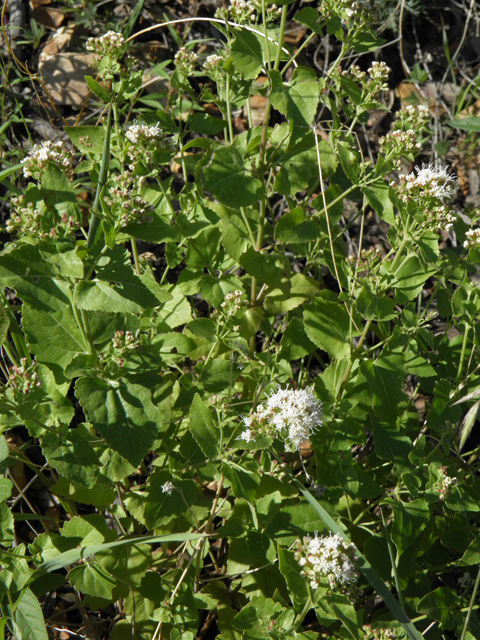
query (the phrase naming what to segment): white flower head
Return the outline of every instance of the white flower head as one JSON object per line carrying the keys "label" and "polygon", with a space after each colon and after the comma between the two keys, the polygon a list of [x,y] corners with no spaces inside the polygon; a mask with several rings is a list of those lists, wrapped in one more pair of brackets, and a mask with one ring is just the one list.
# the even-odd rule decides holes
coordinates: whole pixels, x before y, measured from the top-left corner
{"label": "white flower head", "polygon": [[338,589],[346,586],[356,581],[358,574],[354,562],[356,548],[353,544],[345,540],[340,535],[336,534],[328,536],[319,537],[315,534],[315,538],[305,537],[296,554],[296,558],[302,568],[302,573],[310,582],[312,589],[317,588],[322,578],[327,578],[331,589]]}
{"label": "white flower head", "polygon": [[480,229],[471,229],[465,233],[466,239],[463,244],[464,248],[480,247]]}
{"label": "white flower head", "polygon": [[406,186],[407,192],[417,194],[420,196],[424,195],[432,197],[443,203],[452,199],[455,193],[456,181],[455,176],[447,173],[447,169],[440,166],[435,166],[431,163],[427,166],[422,164],[422,168],[415,166],[416,174],[412,173],[406,177]]}
{"label": "white flower head", "polygon": [[170,496],[172,493],[176,488],[174,484],[170,481],[168,481],[162,485],[162,493],[166,493]]}
{"label": "white flower head", "polygon": [[40,144],[35,144],[29,156],[20,161],[24,164],[23,171],[25,178],[32,177],[40,181],[47,168],[49,163],[54,164],[61,168],[65,169],[70,167],[74,154],[66,146],[62,141],[55,142],[45,141]]}
{"label": "white flower head", "polygon": [[235,439],[240,440],[242,440],[248,443],[255,441],[255,435],[253,430],[249,428],[246,428],[238,438]]}
{"label": "white flower head", "polygon": [[128,140],[133,144],[137,144],[144,141],[149,140],[159,140],[163,138],[163,132],[161,128],[157,125],[153,126],[134,124],[129,127],[125,134]]}
{"label": "white flower head", "polygon": [[122,53],[125,46],[126,42],[122,34],[113,31],[109,31],[101,37],[95,38],[88,38],[86,45],[86,49],[96,53],[101,56],[105,55],[109,55],[114,58],[119,58]]}

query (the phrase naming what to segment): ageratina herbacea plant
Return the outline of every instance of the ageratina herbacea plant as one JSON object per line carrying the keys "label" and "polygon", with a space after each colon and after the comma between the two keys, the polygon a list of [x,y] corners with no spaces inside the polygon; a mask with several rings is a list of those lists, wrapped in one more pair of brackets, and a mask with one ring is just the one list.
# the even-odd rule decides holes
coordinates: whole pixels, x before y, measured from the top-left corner
{"label": "ageratina herbacea plant", "polygon": [[[157,98],[143,94],[144,73],[149,70],[132,37],[112,31],[87,41],[97,75],[85,78],[100,119],[66,127],[63,142],[44,141],[23,149],[23,162],[1,172],[12,187],[6,231],[11,235],[0,256],[2,367],[0,459],[5,477],[0,480],[0,619],[12,637],[43,640],[60,631],[110,639],[261,639],[480,637],[476,605],[480,488],[478,442],[475,430],[480,384],[478,268],[480,264],[480,215],[472,208],[462,209],[454,170],[432,147],[433,114],[427,105],[405,104],[384,121],[380,138],[369,137],[371,111],[385,111],[390,70],[372,25],[375,13],[368,3],[327,0],[302,6],[234,0],[210,19],[222,37],[201,44],[186,37],[161,68],[169,89]],[[301,50],[328,36],[329,57],[322,71],[301,65]],[[296,50],[285,39],[287,21],[307,33]],[[42,512],[31,491],[47,496]],[[64,594],[71,608],[60,623]],[[258,121],[253,106],[261,103],[265,112]]]}

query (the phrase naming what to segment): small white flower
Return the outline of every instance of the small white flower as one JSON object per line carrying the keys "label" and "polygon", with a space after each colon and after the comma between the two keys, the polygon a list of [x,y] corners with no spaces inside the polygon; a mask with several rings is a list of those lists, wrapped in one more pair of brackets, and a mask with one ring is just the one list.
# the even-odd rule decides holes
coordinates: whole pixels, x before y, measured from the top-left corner
{"label": "small white flower", "polygon": [[171,481],[168,481],[162,485],[162,492],[164,493],[168,493],[168,495],[171,495],[173,491],[174,491],[176,487],[175,486]]}
{"label": "small white flower", "polygon": [[254,431],[248,428],[236,439],[238,440],[242,440],[248,443],[249,443],[255,440],[254,435],[255,437]]}

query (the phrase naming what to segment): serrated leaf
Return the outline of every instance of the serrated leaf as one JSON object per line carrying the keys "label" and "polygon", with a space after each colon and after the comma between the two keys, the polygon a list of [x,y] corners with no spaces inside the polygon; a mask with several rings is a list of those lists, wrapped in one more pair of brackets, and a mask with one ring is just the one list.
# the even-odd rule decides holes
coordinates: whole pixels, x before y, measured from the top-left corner
{"label": "serrated leaf", "polygon": [[320,233],[319,223],[311,219],[307,219],[303,207],[299,206],[283,215],[278,222],[275,228],[275,239],[277,242],[292,243],[300,243],[309,242],[317,239]]}
{"label": "serrated leaf", "polygon": [[214,151],[211,162],[203,170],[204,188],[210,191],[221,202],[229,206],[235,207],[253,205],[263,196],[264,186],[260,180],[253,176],[248,163],[242,157],[237,148],[231,145],[225,145]]}
{"label": "serrated leaf", "polygon": [[95,485],[98,475],[99,469],[101,465],[97,455],[88,441],[83,437],[78,429],[71,429],[63,437],[56,433],[49,432],[43,437],[42,444],[42,450],[50,465],[66,478],[90,488]]}
{"label": "serrated leaf", "polygon": [[230,481],[234,497],[245,499],[252,504],[254,500],[260,483],[260,478],[256,474],[248,473],[236,465],[222,463],[222,474]]}
{"label": "serrated leaf", "polygon": [[307,581],[305,577],[301,573],[301,568],[297,560],[295,559],[293,551],[288,550],[281,546],[278,546],[279,569],[286,581],[289,589],[293,597],[294,606],[297,611],[301,611],[305,604],[309,596]]}
{"label": "serrated leaf", "polygon": [[77,307],[91,311],[99,311],[140,313],[147,308],[154,308],[171,299],[171,294],[156,283],[152,276],[147,273],[139,276],[135,274],[131,265],[129,254],[120,247],[116,247],[100,259],[95,270],[95,278],[90,281],[83,280],[76,284],[74,291],[74,302]]}
{"label": "serrated leaf", "polygon": [[259,41],[259,36],[249,31],[241,29],[234,29],[235,39],[231,46],[231,55],[233,63],[238,72],[247,80],[253,80],[257,78],[262,68],[263,62],[263,57],[262,46]]}
{"label": "serrated leaf", "polygon": [[277,288],[286,294],[289,292],[291,286],[290,279],[290,273],[291,271],[290,262],[286,256],[262,253],[250,247],[240,258],[239,263],[245,270],[249,274],[257,278],[258,281],[266,284],[273,289]]}
{"label": "serrated leaf", "polygon": [[350,351],[350,318],[347,311],[344,306],[336,302],[325,299],[321,296],[317,296],[304,310],[304,326],[308,337],[314,344],[330,353],[334,358],[341,359],[347,356]]}
{"label": "serrated leaf", "polygon": [[294,20],[303,24],[307,26],[313,32],[319,35],[323,34],[322,33],[322,29],[319,23],[321,21],[321,17],[318,11],[313,8],[308,7],[304,7],[298,12],[294,15]]}
{"label": "serrated leaf", "polygon": [[215,459],[218,454],[218,449],[221,439],[221,433],[214,423],[212,415],[209,408],[203,402],[199,394],[196,394],[193,401],[190,411],[190,426],[192,434],[203,452],[209,459]]}
{"label": "serrated leaf", "polygon": [[320,93],[323,83],[319,81],[314,70],[306,67],[297,67],[294,72],[291,80],[287,83],[283,83],[283,78],[279,71],[273,70],[269,72],[271,87],[269,98],[273,106],[287,117],[295,126],[306,127],[310,127],[313,123],[317,109]]}
{"label": "serrated leaf", "polygon": [[150,389],[123,379],[119,382],[111,383],[95,378],[85,378],[78,379],[75,388],[75,394],[86,414],[89,422],[91,422],[110,447],[116,451],[135,467],[139,465],[143,458],[152,448],[155,442],[165,428],[162,423],[162,415],[152,402]]}
{"label": "serrated leaf", "polygon": [[361,370],[367,381],[371,390],[373,399],[373,408],[375,413],[379,419],[389,423],[394,422],[399,411],[398,407],[401,402],[408,398],[403,391],[403,379],[405,375],[405,367],[403,354],[396,354],[391,354],[383,355],[375,361],[370,360],[364,361],[361,365]]}
{"label": "serrated leaf", "polygon": [[77,126],[75,127],[65,127],[64,131],[70,138],[76,147],[81,151],[89,155],[94,154],[101,156],[103,152],[105,133],[105,127],[101,126]]}

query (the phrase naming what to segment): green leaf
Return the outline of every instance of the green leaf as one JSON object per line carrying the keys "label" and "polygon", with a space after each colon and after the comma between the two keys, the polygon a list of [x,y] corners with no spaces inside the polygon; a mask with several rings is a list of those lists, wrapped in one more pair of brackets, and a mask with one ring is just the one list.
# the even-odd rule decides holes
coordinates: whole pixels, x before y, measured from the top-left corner
{"label": "green leaf", "polygon": [[208,190],[224,204],[237,208],[241,206],[254,205],[263,196],[264,188],[263,182],[251,174],[249,161],[245,161],[235,146],[229,144],[214,151],[212,160],[203,170],[204,188]]}
{"label": "green leaf", "polygon": [[90,76],[85,76],[85,80],[91,92],[99,98],[105,103],[109,103],[111,99],[111,96],[108,90],[107,90],[98,82],[94,78]]}
{"label": "green leaf", "polygon": [[319,237],[320,231],[319,225],[315,220],[307,219],[303,207],[299,206],[283,215],[278,222],[275,228],[275,239],[277,242],[292,243],[298,243],[309,242],[315,240]]}
{"label": "green leaf", "polygon": [[395,280],[393,284],[395,288],[395,299],[399,305],[403,305],[409,302],[418,296],[421,292],[427,279],[436,273],[437,269],[434,268],[426,269],[417,256],[411,254],[402,264],[395,274]]}
{"label": "green leaf", "polygon": [[190,411],[190,426],[192,434],[203,452],[209,459],[214,459],[217,457],[219,444],[221,440],[221,434],[219,430],[214,424],[212,415],[210,410],[204,403],[198,393],[196,393]]}
{"label": "green leaf", "polygon": [[194,320],[187,325],[187,329],[193,334],[210,342],[214,343],[218,341],[217,332],[217,327],[214,321],[209,319],[204,318],[200,318]]}
{"label": "green leaf", "polygon": [[376,454],[381,458],[389,460],[397,465],[399,471],[411,466],[408,457],[413,447],[412,442],[409,437],[391,425],[384,422],[380,422],[376,420],[371,421],[373,431]]}
{"label": "green leaf", "polygon": [[291,278],[291,290],[286,294],[279,289],[275,289],[267,294],[264,302],[264,306],[267,312],[275,314],[286,313],[291,310],[298,307],[305,302],[313,297],[318,293],[319,289],[318,283],[312,278],[299,273],[295,273]]}
{"label": "green leaf", "polygon": [[117,585],[116,580],[102,567],[93,559],[87,557],[84,564],[77,566],[70,570],[67,577],[71,585],[83,593],[94,597],[98,597],[108,600],[112,600],[113,591]]}
{"label": "green leaf", "polygon": [[371,31],[367,30],[360,30],[356,31],[352,39],[352,47],[356,53],[362,53],[376,50],[387,41],[382,38],[377,38]]}
{"label": "green leaf", "polygon": [[278,546],[279,569],[286,581],[288,587],[293,597],[294,606],[297,611],[301,611],[309,596],[307,580],[301,573],[301,568],[297,560],[295,559],[293,551],[288,550],[281,546]]}
{"label": "green leaf", "polygon": [[407,550],[411,548],[416,539],[423,533],[429,519],[430,514],[427,502],[422,499],[417,499],[408,503],[398,502],[392,505],[394,513],[394,518],[391,527],[391,537],[397,548],[399,556]]}
{"label": "green leaf", "polygon": [[452,127],[470,131],[480,132],[480,117],[476,116],[469,116],[471,117],[459,118],[449,121],[445,121],[445,125],[446,124]]}
{"label": "green leaf", "polygon": [[165,428],[162,424],[162,415],[152,402],[150,389],[123,379],[117,382],[84,377],[77,380],[75,388],[75,394],[86,414],[88,421],[91,422],[110,447],[116,451],[135,467],[139,465],[145,455],[153,448],[156,441]]}
{"label": "green leaf", "polygon": [[395,311],[395,301],[384,294],[380,296],[376,294],[369,288],[368,284],[365,284],[358,297],[356,303],[356,307],[359,313],[367,320],[390,320],[398,316],[398,312]]}
{"label": "green leaf", "polygon": [[64,131],[70,138],[76,147],[83,153],[85,153],[89,156],[92,154],[102,156],[106,129],[102,126],[78,126],[74,127],[65,127]]}
{"label": "green leaf", "polygon": [[215,135],[224,130],[228,123],[223,119],[214,117],[206,113],[195,113],[188,119],[188,125],[191,130],[204,135]]}
{"label": "green leaf", "polygon": [[0,346],[3,345],[7,337],[10,324],[10,319],[7,311],[2,305],[0,308]]}
{"label": "green leaf", "polygon": [[259,252],[250,247],[240,258],[239,263],[249,275],[256,277],[259,282],[264,283],[273,289],[279,289],[286,294],[289,292],[291,286],[290,279],[290,261],[286,256],[275,254],[268,254]]}
{"label": "green leaf", "polygon": [[[271,138],[272,144],[280,144],[278,152],[273,156],[272,165],[280,168],[276,176],[274,187],[281,195],[293,195],[305,189],[311,184],[317,183],[319,176],[318,158],[314,135],[311,131],[306,134],[304,128],[294,127],[292,133],[288,136],[288,126],[282,125]],[[337,166],[336,156],[328,143],[323,139],[318,141],[322,174],[324,179],[332,176]]]}
{"label": "green leaf", "polygon": [[139,276],[134,273],[128,252],[120,247],[116,247],[100,259],[95,270],[95,278],[90,281],[83,280],[76,284],[74,292],[74,302],[77,307],[92,311],[99,311],[140,313],[147,308],[154,308],[172,298],[171,294],[159,286],[151,275],[147,273]]}
{"label": "green leaf", "polygon": [[262,46],[259,41],[258,36],[250,31],[242,29],[234,29],[235,39],[231,46],[231,55],[233,63],[238,72],[247,80],[253,80],[257,78],[263,66],[263,55]]}
{"label": "green leaf", "polygon": [[325,298],[320,294],[306,307],[303,314],[305,330],[309,339],[319,347],[327,351],[335,358],[340,359],[347,357],[350,352],[350,318],[346,309],[343,305]]}
{"label": "green leaf", "polygon": [[321,21],[321,17],[318,11],[313,8],[305,7],[295,14],[294,19],[296,21],[307,26],[311,31],[319,35],[323,34],[322,33],[322,29],[319,23]]}
{"label": "green leaf", "polygon": [[258,475],[253,473],[248,473],[237,465],[232,465],[229,463],[222,463],[222,474],[228,479],[231,484],[233,495],[238,498],[243,498],[252,504],[254,500],[260,483],[260,479]]}
{"label": "green leaf", "polygon": [[388,184],[382,180],[367,187],[361,187],[361,191],[365,194],[372,208],[379,216],[383,220],[392,226],[395,221],[394,216],[393,205],[390,198],[390,188]]}
{"label": "green leaf", "polygon": [[48,636],[42,610],[38,601],[30,589],[27,588],[22,594],[15,607],[15,622],[18,626],[23,640],[48,640]]}
{"label": "green leaf", "polygon": [[83,436],[80,429],[72,429],[62,436],[56,433],[49,432],[43,437],[42,444],[42,451],[50,465],[66,478],[90,488],[95,485],[98,475],[98,471],[101,465],[97,455],[88,440]]}
{"label": "green leaf", "polygon": [[401,354],[386,354],[374,361],[370,360],[364,361],[361,365],[361,370],[367,381],[371,390],[373,399],[373,408],[375,413],[379,419],[391,424],[395,420],[398,413],[398,405],[407,399],[402,389],[405,372],[404,356]]}
{"label": "green leaf", "polygon": [[295,70],[289,83],[283,83],[283,78],[279,71],[271,70],[269,74],[271,85],[271,90],[269,96],[271,105],[292,121],[295,126],[306,127],[310,127],[313,123],[317,109],[321,89],[324,83],[319,81],[314,70],[306,67],[298,67]]}
{"label": "green leaf", "polygon": [[197,484],[192,480],[183,480],[173,479],[174,489],[170,492],[164,490],[165,483],[172,481],[172,476],[170,472],[161,470],[154,473],[149,479],[147,486],[147,494],[144,512],[145,524],[149,530],[167,527],[171,521],[180,519],[188,515],[191,509],[199,500],[199,494]]}
{"label": "green leaf", "polygon": [[417,611],[421,614],[427,615],[427,619],[432,619],[438,621],[443,629],[452,630],[456,624],[457,618],[456,613],[458,612],[463,620],[463,616],[458,609],[460,605],[459,597],[456,591],[447,587],[439,587],[422,598],[417,605]]}

